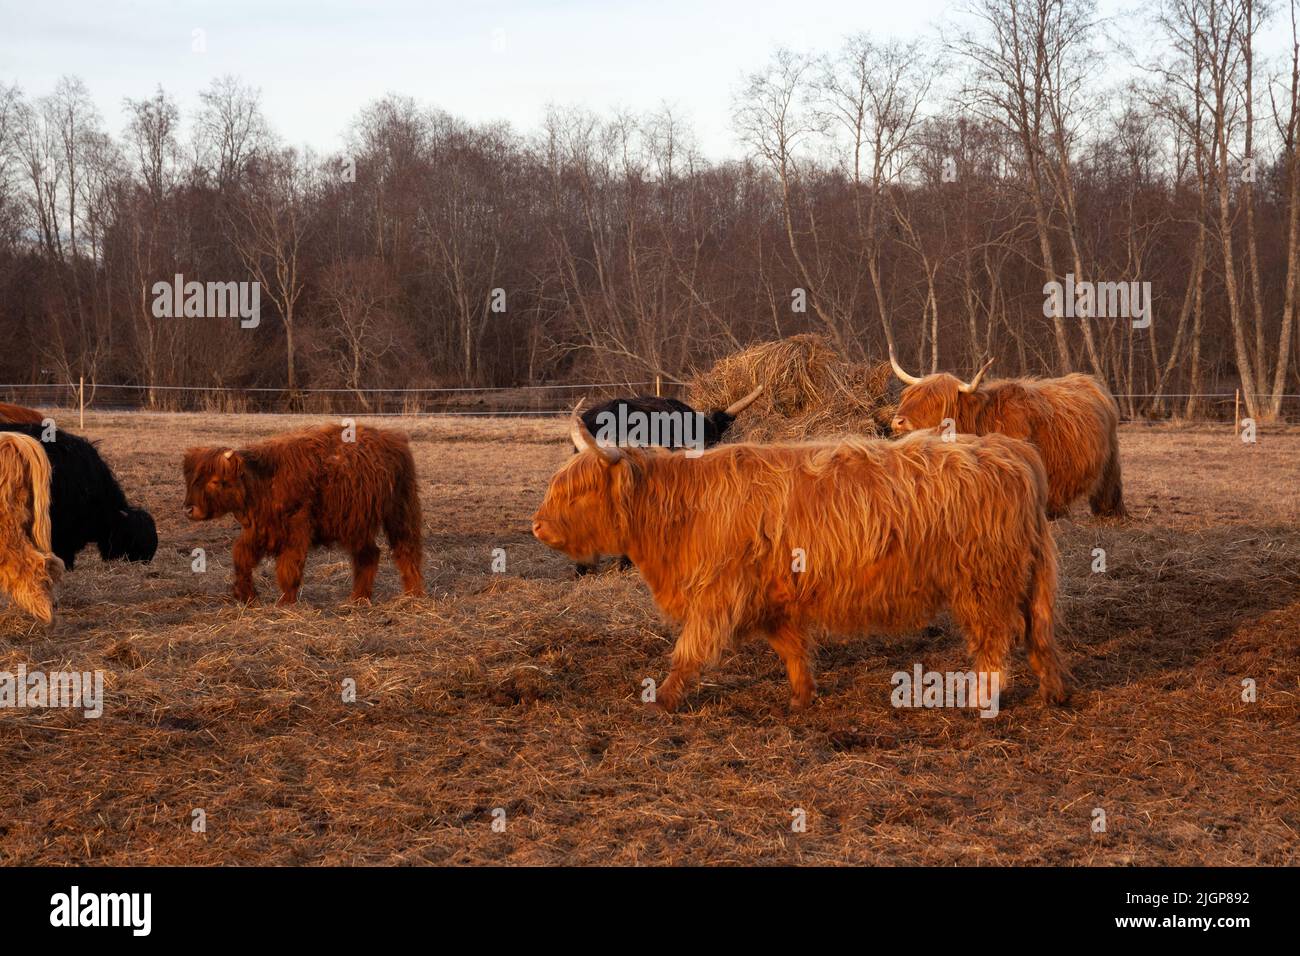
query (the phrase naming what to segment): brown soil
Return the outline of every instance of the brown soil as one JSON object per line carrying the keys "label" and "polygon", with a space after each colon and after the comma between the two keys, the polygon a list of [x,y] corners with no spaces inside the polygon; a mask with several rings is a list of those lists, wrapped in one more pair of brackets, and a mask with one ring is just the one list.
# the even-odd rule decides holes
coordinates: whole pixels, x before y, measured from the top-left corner
{"label": "brown soil", "polygon": [[[788,718],[783,669],[767,645],[746,645],[726,657],[674,717],[655,715],[639,701],[642,679],[662,680],[673,637],[636,573],[611,571],[575,581],[570,562],[532,540],[527,524],[551,473],[569,454],[562,420],[384,419],[413,433],[425,512],[429,599],[399,601],[396,574],[385,559],[373,608],[345,607],[350,575],[345,556],[317,551],[309,561],[302,605],[280,610],[269,565],[258,578],[265,604],[246,610],[228,598],[233,520],[194,525],[182,518],[179,454],[188,444],[241,442],[309,421],[282,416],[88,414],[86,426],[134,499],[154,511],[163,543],[153,565],[102,564],[91,547],[66,582],[58,621],[46,631],[9,606],[0,607],[0,669],[104,670],[108,697],[99,721],[68,711],[0,710],[6,785],[0,789],[0,863],[231,864],[521,863],[1300,864],[1300,430],[1263,434],[1253,447],[1235,441],[1229,428],[1132,427],[1122,433],[1129,524],[1098,524],[1081,511],[1056,526],[1062,555],[1060,637],[1079,689],[1070,709],[1046,708],[1033,697],[1027,667],[998,718],[890,707],[890,675],[919,661],[930,670],[965,670],[970,663],[946,619],[928,632],[836,642],[819,652],[820,697],[809,713]],[[208,549],[208,572],[191,572],[193,548]],[[1107,572],[1092,573],[1092,548],[1106,549]],[[506,549],[506,573],[491,573],[492,549]],[[1257,682],[1258,702],[1241,701],[1243,678]],[[193,809],[206,810],[207,832],[191,832]],[[806,833],[791,832],[793,809],[806,811]],[[1092,833],[1094,807],[1106,811],[1106,833]],[[344,680],[356,681],[357,703],[342,702]],[[493,832],[493,809],[504,808],[506,832]]]}

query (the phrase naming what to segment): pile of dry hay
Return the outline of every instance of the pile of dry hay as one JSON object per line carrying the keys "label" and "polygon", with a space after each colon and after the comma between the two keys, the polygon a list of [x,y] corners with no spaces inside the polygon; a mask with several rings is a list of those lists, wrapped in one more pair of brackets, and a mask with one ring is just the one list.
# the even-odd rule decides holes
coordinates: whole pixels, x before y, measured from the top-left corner
{"label": "pile of dry hay", "polygon": [[758,400],[739,416],[727,435],[727,440],[764,442],[881,434],[893,410],[886,397],[892,374],[888,363],[851,363],[844,359],[825,337],[817,334],[803,334],[776,341],[759,344],[720,360],[711,370],[695,375],[688,385],[688,402],[702,411],[724,408],[747,394],[759,383],[766,387]]}

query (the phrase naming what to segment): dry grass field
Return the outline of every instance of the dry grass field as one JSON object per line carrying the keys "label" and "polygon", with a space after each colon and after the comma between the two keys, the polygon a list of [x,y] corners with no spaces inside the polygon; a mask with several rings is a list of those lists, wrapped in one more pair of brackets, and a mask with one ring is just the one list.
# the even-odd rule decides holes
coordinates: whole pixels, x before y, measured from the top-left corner
{"label": "dry grass field", "polygon": [[[233,519],[193,525],[181,513],[180,452],[193,443],[235,444],[309,421],[279,416],[88,414],[86,425],[133,499],[155,512],[162,542],[153,565],[103,564],[91,547],[65,583],[58,621],[48,631],[8,606],[0,607],[0,670],[103,670],[107,687],[102,719],[63,710],[1,710],[0,862],[11,864],[1300,864],[1300,431],[1263,432],[1254,447],[1236,442],[1229,427],[1125,427],[1123,462],[1131,523],[1095,524],[1082,509],[1056,526],[1062,566],[1058,635],[1079,688],[1069,709],[1044,708],[1021,656],[1018,683],[995,720],[955,711],[891,708],[890,675],[920,662],[929,670],[966,670],[970,662],[946,618],[928,631],[834,642],[818,652],[819,699],[808,712],[789,718],[784,670],[765,642],[736,648],[673,717],[650,712],[639,700],[643,678],[663,679],[673,636],[635,572],[609,571],[575,581],[569,562],[531,539],[528,523],[551,474],[569,453],[561,420],[388,419],[383,424],[410,430],[421,478],[429,598],[399,601],[396,574],[385,556],[373,607],[345,606],[351,576],[345,555],[317,551],[309,560],[301,605],[279,609],[269,563],[258,577],[264,603],[244,609],[228,597]],[[207,573],[191,572],[193,548],[208,550]],[[506,549],[507,571],[491,573],[492,549]],[[806,833],[791,832],[792,809],[806,810]],[[1091,571],[1095,547],[1107,550],[1107,572]],[[1258,701],[1242,702],[1243,678],[1257,682]],[[1106,832],[1092,833],[1094,807],[1106,811]],[[206,811],[206,832],[191,831],[193,809]],[[505,808],[505,832],[493,832],[493,809]],[[356,703],[341,699],[347,678],[356,681]]]}

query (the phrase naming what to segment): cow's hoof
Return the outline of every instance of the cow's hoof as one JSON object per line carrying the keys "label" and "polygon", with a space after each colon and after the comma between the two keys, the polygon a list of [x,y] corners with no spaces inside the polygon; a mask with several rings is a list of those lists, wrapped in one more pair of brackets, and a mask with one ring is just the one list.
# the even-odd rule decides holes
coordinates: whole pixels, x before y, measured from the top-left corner
{"label": "cow's hoof", "polygon": [[670,715],[677,710],[680,703],[680,698],[674,696],[664,697],[661,692],[659,696],[655,700],[646,703],[646,708],[655,714]]}
{"label": "cow's hoof", "polygon": [[1058,686],[1053,688],[1040,687],[1040,697],[1045,703],[1055,706],[1067,706],[1071,700],[1071,689],[1067,686]]}
{"label": "cow's hoof", "polygon": [[1093,514],[1094,522],[1111,527],[1121,527],[1132,523],[1132,519],[1126,514]]}

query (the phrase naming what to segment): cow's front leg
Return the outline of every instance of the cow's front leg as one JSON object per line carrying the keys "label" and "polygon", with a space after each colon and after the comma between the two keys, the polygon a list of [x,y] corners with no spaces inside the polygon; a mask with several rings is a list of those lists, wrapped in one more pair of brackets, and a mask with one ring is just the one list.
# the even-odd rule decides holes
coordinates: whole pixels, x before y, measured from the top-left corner
{"label": "cow's front leg", "polygon": [[702,620],[687,620],[672,653],[672,662],[669,675],[657,691],[655,703],[662,709],[670,712],[676,709],[703,667],[717,658],[719,649],[726,636],[723,629],[711,626]]}
{"label": "cow's front leg", "polygon": [[234,579],[233,593],[236,600],[245,603],[253,603],[257,596],[253,580],[253,573],[262,556],[262,552],[248,533],[244,531],[236,541],[233,547]]}

